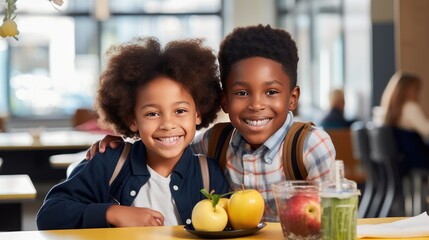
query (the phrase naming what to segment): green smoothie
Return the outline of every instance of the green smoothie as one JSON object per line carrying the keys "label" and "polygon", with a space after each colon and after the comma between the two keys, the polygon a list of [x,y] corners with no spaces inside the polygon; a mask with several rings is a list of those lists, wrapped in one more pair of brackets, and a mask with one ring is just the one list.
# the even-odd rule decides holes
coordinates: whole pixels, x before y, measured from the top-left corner
{"label": "green smoothie", "polygon": [[341,160],[335,162],[334,176],[331,181],[326,181],[321,184],[320,201],[322,211],[321,224],[322,240],[355,240],[356,238],[358,203],[358,196],[360,192],[357,188],[357,184],[353,181],[347,180],[344,176],[344,166]]}

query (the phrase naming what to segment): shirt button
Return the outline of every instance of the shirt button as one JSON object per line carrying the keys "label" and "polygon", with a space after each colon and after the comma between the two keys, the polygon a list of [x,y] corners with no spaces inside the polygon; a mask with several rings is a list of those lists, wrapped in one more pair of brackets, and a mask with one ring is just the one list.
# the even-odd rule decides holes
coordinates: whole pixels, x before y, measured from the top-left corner
{"label": "shirt button", "polygon": [[186,222],[186,224],[189,224],[187,225],[191,224],[192,220],[191,222],[191,219],[187,219]]}
{"label": "shirt button", "polygon": [[179,188],[177,185],[174,185],[173,188],[176,192]]}
{"label": "shirt button", "polygon": [[253,178],[254,176],[254,174],[253,173],[249,173],[248,176],[249,178]]}
{"label": "shirt button", "polygon": [[136,196],[136,192],[137,191],[133,190],[130,192],[130,194],[132,197]]}

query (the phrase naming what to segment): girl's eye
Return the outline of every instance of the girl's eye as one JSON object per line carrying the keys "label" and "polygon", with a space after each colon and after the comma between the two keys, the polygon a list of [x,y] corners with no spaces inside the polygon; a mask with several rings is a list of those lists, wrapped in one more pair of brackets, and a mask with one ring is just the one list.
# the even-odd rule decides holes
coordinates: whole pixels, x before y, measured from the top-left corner
{"label": "girl's eye", "polygon": [[238,90],[235,94],[239,96],[247,96],[248,94],[248,92],[243,90],[239,91]]}
{"label": "girl's eye", "polygon": [[276,90],[269,90],[265,93],[268,95],[273,95],[278,93],[278,91]]}
{"label": "girl's eye", "polygon": [[153,117],[159,116],[159,113],[154,112],[150,112],[148,113],[144,116]]}
{"label": "girl's eye", "polygon": [[182,114],[187,112],[187,110],[185,109],[179,109],[175,112],[178,114]]}

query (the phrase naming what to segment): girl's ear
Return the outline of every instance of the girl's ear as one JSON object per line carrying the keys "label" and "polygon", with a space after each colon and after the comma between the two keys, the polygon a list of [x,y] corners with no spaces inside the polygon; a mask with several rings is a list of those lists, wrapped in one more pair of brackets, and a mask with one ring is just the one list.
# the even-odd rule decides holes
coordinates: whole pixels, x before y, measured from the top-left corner
{"label": "girl's ear", "polygon": [[221,96],[221,106],[222,110],[226,113],[228,113],[228,102],[227,97],[225,91],[222,91]]}
{"label": "girl's ear", "polygon": [[138,125],[136,121],[134,120],[130,120],[130,122],[129,127],[132,132],[137,132],[138,130]]}
{"label": "girl's ear", "polygon": [[196,111],[196,125],[200,125],[202,122],[202,120],[201,115],[199,111]]}
{"label": "girl's ear", "polygon": [[300,90],[299,86],[297,86],[291,91],[289,101],[288,110],[293,111],[297,108],[300,94]]}

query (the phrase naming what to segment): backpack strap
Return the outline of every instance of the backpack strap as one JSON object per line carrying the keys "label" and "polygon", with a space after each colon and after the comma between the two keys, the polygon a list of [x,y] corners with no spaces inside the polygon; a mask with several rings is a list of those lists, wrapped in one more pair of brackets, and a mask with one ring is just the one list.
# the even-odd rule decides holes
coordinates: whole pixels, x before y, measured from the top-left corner
{"label": "backpack strap", "polygon": [[216,123],[211,129],[211,135],[209,139],[207,156],[217,159],[220,167],[224,172],[226,165],[226,155],[228,147],[232,134],[234,128],[230,122],[225,122],[221,123]]}
{"label": "backpack strap", "polygon": [[282,161],[283,159],[283,165],[285,176],[287,180],[304,180],[307,178],[308,174],[304,164],[303,154],[304,142],[307,136],[311,131],[313,124],[312,122],[302,123],[304,122],[294,122],[291,126],[287,133],[285,137],[284,143]]}
{"label": "backpack strap", "polygon": [[115,180],[121,169],[124,164],[129,152],[131,145],[131,143],[127,142],[126,141],[123,150],[117,163],[113,173],[109,182],[109,186],[112,185],[113,181]]}
{"label": "backpack strap", "polygon": [[209,187],[210,189],[210,184],[209,171],[208,167],[207,160],[206,156],[202,154],[198,154],[198,156],[200,164],[201,171],[203,183],[204,189],[208,191],[206,192],[210,192]]}

